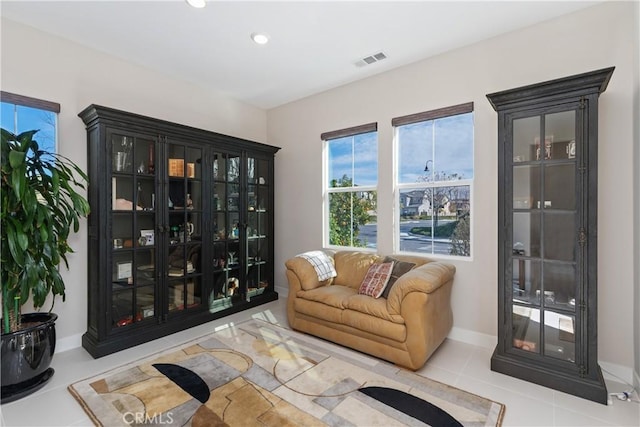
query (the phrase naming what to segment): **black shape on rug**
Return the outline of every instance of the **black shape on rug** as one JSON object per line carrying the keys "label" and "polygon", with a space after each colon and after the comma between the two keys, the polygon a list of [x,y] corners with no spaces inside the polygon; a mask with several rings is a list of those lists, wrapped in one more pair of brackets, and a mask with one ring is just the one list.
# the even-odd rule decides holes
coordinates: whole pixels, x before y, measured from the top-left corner
{"label": "black shape on rug", "polygon": [[151,365],[182,389],[203,404],[209,400],[210,394],[209,388],[199,375],[192,371],[183,367],[173,364],[158,363]]}
{"label": "black shape on rug", "polygon": [[445,411],[438,407],[424,400],[399,390],[383,387],[362,387],[359,391],[389,406],[429,425],[434,426],[441,426],[462,427],[462,424]]}

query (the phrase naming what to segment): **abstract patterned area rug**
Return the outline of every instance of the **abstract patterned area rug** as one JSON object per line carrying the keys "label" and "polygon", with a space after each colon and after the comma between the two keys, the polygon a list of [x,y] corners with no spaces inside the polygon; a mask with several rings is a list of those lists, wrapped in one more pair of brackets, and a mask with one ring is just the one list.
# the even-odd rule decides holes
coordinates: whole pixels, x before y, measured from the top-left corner
{"label": "abstract patterned area rug", "polygon": [[423,377],[390,364],[306,335],[259,320],[250,320],[221,330],[186,344],[70,385],[69,390],[97,425],[108,426],[152,425],[199,426],[382,426],[422,425],[443,426],[500,426],[505,409],[504,405]]}

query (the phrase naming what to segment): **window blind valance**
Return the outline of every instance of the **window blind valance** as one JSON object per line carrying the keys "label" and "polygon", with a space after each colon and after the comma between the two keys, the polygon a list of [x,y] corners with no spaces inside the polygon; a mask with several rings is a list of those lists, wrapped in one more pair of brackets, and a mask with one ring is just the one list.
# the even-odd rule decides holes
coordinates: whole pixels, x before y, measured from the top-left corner
{"label": "window blind valance", "polygon": [[334,139],[356,135],[370,132],[377,131],[377,122],[357,126],[334,131],[327,132],[321,133],[321,139],[325,141]]}
{"label": "window blind valance", "polygon": [[0,100],[4,102],[27,107],[35,108],[52,112],[56,113],[60,113],[60,104],[53,102],[11,93],[3,91],[0,91]]}
{"label": "window blind valance", "polygon": [[405,125],[425,121],[437,119],[450,116],[468,113],[473,111],[474,103],[472,102],[441,108],[424,112],[416,113],[409,115],[397,117],[392,119],[392,126],[398,126]]}

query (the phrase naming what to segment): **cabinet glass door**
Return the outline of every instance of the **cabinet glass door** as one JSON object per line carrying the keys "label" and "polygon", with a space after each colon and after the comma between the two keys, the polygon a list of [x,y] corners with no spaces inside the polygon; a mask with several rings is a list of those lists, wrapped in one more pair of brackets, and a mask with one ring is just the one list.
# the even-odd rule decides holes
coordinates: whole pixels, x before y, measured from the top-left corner
{"label": "cabinet glass door", "polygon": [[203,225],[203,195],[202,162],[203,154],[201,148],[175,142],[170,142],[167,146],[167,216],[167,245],[168,249],[166,263],[167,302],[169,313],[177,313],[200,306],[202,302],[203,276],[201,264]]}
{"label": "cabinet glass door", "polygon": [[511,172],[513,187],[511,257],[510,268],[512,296],[511,313],[512,348],[573,363],[576,359],[576,315],[575,310],[578,279],[577,274],[580,220],[577,214],[576,183],[576,117],[576,109],[516,119],[512,121],[513,155]]}
{"label": "cabinet glass door", "polygon": [[263,293],[270,284],[268,279],[270,275],[269,267],[271,258],[270,249],[270,241],[271,237],[268,232],[270,209],[268,205],[270,186],[268,181],[269,171],[269,161],[248,157],[247,162],[247,222],[245,251],[244,256],[246,260],[246,284],[249,298]]}
{"label": "cabinet glass door", "polygon": [[240,269],[240,241],[241,229],[240,225],[241,191],[241,155],[214,152],[212,165],[213,189],[211,196],[213,247],[213,259],[211,264],[213,280],[213,288],[208,298],[209,310],[213,313],[227,308],[242,301],[242,296],[246,293],[242,287]]}
{"label": "cabinet glass door", "polygon": [[154,317],[156,301],[156,244],[154,236],[157,221],[155,205],[155,191],[156,185],[154,161],[156,141],[150,137],[112,132],[109,136],[112,162],[111,175],[111,252],[112,264],[111,316],[113,328],[120,328]]}

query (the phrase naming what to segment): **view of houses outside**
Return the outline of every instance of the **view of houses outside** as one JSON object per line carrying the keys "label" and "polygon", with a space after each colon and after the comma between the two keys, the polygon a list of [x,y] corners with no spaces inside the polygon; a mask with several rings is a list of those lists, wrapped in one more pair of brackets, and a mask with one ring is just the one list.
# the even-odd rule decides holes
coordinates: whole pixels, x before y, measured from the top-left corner
{"label": "view of houses outside", "polygon": [[400,250],[408,252],[424,252],[438,254],[469,256],[469,232],[470,186],[463,186],[432,187],[400,191]]}
{"label": "view of houses outside", "polygon": [[398,126],[398,209],[399,225],[398,234],[400,251],[430,254],[470,256],[470,232],[471,186],[473,179],[473,113],[467,113]]}

